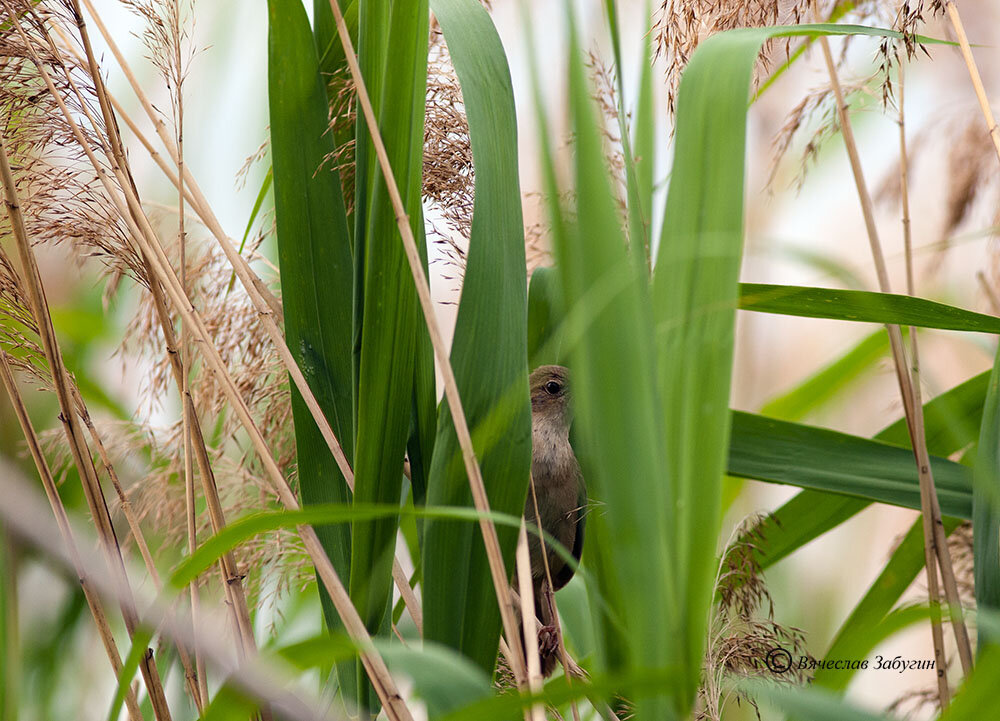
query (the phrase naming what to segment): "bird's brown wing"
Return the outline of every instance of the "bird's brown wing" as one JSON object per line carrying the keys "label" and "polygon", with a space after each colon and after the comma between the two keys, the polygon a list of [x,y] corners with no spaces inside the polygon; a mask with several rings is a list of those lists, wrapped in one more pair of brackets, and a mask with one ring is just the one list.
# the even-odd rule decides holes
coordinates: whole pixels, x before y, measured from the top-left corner
{"label": "bird's brown wing", "polygon": [[[574,558],[577,562],[581,559],[584,540],[585,520],[586,494],[581,481],[581,488],[578,507],[574,510],[576,523],[573,547],[571,551]],[[564,563],[553,579],[554,590],[556,591],[564,587],[571,579],[575,572],[575,564]]]}

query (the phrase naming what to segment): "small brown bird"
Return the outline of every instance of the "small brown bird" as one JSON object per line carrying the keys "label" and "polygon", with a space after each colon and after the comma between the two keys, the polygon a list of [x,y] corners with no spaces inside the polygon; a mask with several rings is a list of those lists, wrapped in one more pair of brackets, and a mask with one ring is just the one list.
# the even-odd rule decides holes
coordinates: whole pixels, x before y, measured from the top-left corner
{"label": "small brown bird", "polygon": [[[570,403],[570,389],[567,369],[557,365],[546,365],[536,369],[530,374],[529,382],[532,411],[532,477],[535,493],[529,488],[524,513],[525,520],[541,527],[579,560],[582,552],[584,533],[584,508],[586,504],[586,490],[580,468],[569,440],[569,431],[572,418]],[[543,674],[547,676],[554,669],[558,644],[554,622],[554,603],[552,594],[567,584],[574,574],[574,567],[568,563],[547,544],[545,558],[542,554],[542,545],[537,536],[529,533],[529,549],[536,614],[544,626],[539,632],[539,645]],[[547,576],[545,561],[549,563]]]}

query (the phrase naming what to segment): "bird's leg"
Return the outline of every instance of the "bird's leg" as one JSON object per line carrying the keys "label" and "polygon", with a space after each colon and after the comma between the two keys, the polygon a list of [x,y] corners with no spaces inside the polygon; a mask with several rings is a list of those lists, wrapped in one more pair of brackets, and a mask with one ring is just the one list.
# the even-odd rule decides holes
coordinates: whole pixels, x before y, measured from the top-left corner
{"label": "bird's leg", "polygon": [[[556,617],[554,602],[554,596],[551,586],[546,579],[541,579],[538,589],[538,608],[541,625],[538,632],[539,653],[543,661],[543,667],[550,667],[554,665],[555,655],[558,651],[559,645],[558,629],[554,622]],[[549,663],[545,662],[551,659]]]}

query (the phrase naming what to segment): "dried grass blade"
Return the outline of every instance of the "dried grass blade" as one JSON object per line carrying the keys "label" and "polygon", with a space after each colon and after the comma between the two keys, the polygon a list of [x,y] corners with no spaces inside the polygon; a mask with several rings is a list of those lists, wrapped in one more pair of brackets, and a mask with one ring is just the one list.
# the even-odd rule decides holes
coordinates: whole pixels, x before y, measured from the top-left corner
{"label": "dried grass blade", "polygon": [[[519,533],[516,551],[516,569],[524,645],[526,660],[527,683],[529,691],[534,694],[541,690],[543,681],[541,673],[538,638],[538,629],[535,617],[535,604],[526,529],[522,521]],[[526,721],[545,721],[544,709],[539,703],[524,711]]]}

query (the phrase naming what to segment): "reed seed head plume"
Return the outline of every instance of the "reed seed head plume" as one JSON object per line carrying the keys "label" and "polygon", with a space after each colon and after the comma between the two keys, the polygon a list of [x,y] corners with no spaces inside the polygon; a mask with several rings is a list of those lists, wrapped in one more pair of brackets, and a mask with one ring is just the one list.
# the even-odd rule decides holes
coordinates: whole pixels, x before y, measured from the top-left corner
{"label": "reed seed head plume", "polygon": [[731,681],[742,678],[761,678],[784,684],[805,684],[808,680],[808,674],[795,662],[787,671],[774,670],[768,666],[768,654],[777,648],[784,649],[794,659],[811,658],[806,648],[804,633],[799,629],[784,625],[774,620],[774,605],[759,562],[759,550],[767,542],[762,530],[766,516],[756,515],[748,518],[734,530],[731,541],[723,552],[715,586],[716,599],[710,620],[697,718],[707,721],[719,721],[728,700],[746,701],[756,708],[755,701],[738,690]]}

